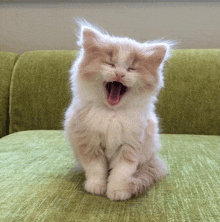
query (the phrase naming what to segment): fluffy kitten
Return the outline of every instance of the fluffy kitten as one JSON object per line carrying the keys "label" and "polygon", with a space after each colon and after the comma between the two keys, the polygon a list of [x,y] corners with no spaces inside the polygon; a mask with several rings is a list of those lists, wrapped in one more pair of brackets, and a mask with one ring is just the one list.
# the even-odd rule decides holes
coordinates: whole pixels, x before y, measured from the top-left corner
{"label": "fluffy kitten", "polygon": [[158,121],[154,109],[157,94],[163,85],[163,80],[162,69],[165,61],[170,56],[171,44],[168,42],[150,42],[140,43],[132,39],[112,36],[87,24],[88,25],[81,25],[81,30],[78,43],[81,48],[79,54],[70,71],[73,97],[72,101],[66,112],[64,126],[67,137],[77,160],[85,172],[86,177],[85,186],[85,190],[93,194],[101,195],[106,194],[110,200],[125,200],[130,198],[133,194],[138,195],[151,186],[155,182],[168,175],[165,164],[157,155],[160,145],[158,130]]}

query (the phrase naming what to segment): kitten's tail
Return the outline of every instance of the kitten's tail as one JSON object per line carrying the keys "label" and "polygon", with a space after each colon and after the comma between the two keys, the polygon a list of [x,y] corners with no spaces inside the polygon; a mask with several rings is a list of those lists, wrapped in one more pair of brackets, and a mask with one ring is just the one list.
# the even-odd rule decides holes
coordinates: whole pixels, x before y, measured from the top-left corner
{"label": "kitten's tail", "polygon": [[142,193],[149,188],[156,182],[160,180],[164,177],[168,176],[168,172],[165,164],[163,160],[162,160],[158,157],[157,157],[138,167],[137,171],[134,173],[133,177],[129,178],[131,179],[130,186],[132,190],[132,194],[137,195],[141,194]]}

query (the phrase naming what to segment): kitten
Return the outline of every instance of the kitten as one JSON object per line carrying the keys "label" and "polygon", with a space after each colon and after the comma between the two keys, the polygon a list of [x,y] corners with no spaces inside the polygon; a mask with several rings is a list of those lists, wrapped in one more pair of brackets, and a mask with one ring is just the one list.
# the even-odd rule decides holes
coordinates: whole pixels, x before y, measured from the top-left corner
{"label": "kitten", "polygon": [[131,196],[140,194],[151,186],[157,181],[168,175],[167,169],[165,163],[161,160],[157,154],[160,147],[158,128],[158,121],[155,112],[154,104],[159,91],[163,85],[163,78],[162,71],[164,63],[170,55],[172,43],[168,42],[149,42],[141,43],[129,38],[111,36],[87,23],[88,24],[81,24],[81,30],[78,43],[81,48],[79,54],[70,71],[73,97],[72,101],[65,114],[64,128],[68,139],[77,160],[85,172],[86,178],[84,186],[86,191],[93,194],[102,195],[106,194],[110,200],[125,200],[131,198]]}

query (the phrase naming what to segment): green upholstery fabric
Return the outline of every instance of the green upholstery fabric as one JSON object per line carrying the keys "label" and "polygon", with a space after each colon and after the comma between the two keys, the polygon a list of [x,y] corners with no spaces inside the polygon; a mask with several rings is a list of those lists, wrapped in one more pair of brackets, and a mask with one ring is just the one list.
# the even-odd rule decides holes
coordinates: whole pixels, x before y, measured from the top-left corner
{"label": "green upholstery fabric", "polygon": [[14,65],[17,60],[19,56],[18,54],[9,52],[1,52],[0,50],[0,138],[8,134],[9,130],[9,117],[8,113],[9,109],[9,95],[11,79],[12,71],[14,67]]}
{"label": "green upholstery fabric", "polygon": [[162,136],[161,134],[162,148],[160,154],[167,163],[171,175],[156,184],[144,194],[126,201],[118,202],[113,202],[103,196],[96,196],[85,192],[83,185],[85,178],[84,172],[78,171],[74,168],[74,157],[62,130],[61,132],[64,112],[68,105],[71,97],[68,71],[78,52],[72,51],[37,51],[24,53],[20,57],[15,53],[0,52],[0,138],[0,190],[0,222],[26,222],[30,221],[51,222],[67,221],[72,222],[90,221],[99,222],[108,221],[145,222],[169,222],[220,221],[220,186],[219,182],[220,174],[220,161],[219,157],[220,149],[220,125],[220,50],[197,50],[188,49],[186,50],[173,50],[173,56],[165,66],[165,88],[161,91],[157,107],[157,111],[161,119]]}
{"label": "green upholstery fabric", "polygon": [[220,50],[210,49],[188,49],[186,50],[174,50],[173,55],[168,63],[165,72],[165,87],[161,92],[159,98],[158,107],[157,105],[159,116],[161,117],[162,133],[181,134],[192,134],[215,135],[220,135]]}
{"label": "green upholstery fabric", "polygon": [[57,51],[39,51],[27,52],[22,55],[17,62],[12,77],[11,95],[10,106],[10,133],[24,130],[45,129],[61,129],[65,109],[66,109],[70,101],[70,95],[69,76],[68,72],[77,53],[73,51]]}
{"label": "green upholstery fabric", "polygon": [[142,221],[147,222],[163,222],[216,221],[220,221],[219,183],[220,171],[219,147],[220,137],[216,136],[184,135],[173,135],[165,134],[161,136],[162,148],[160,154],[165,160],[169,167],[170,175],[166,178],[156,184],[148,191],[140,196],[131,199],[127,201],[117,202],[113,202],[103,196],[97,196],[84,192],[83,183],[85,178],[84,173],[71,170],[74,166],[74,162],[71,149],[65,140],[63,131],[53,130],[28,131],[15,133],[0,139],[0,192],[1,196],[0,201],[0,221],[7,222],[28,222],[36,221],[59,222],[63,221],[68,222],[95,221],[95,222],[114,221],[138,222]]}
{"label": "green upholstery fabric", "polygon": [[[174,50],[173,55],[165,70],[165,88],[162,90],[157,107],[161,120],[162,133],[183,134],[191,134],[220,135],[220,102],[219,98],[220,90],[220,50],[189,50]],[[21,56],[16,64],[12,78],[10,113],[10,133],[25,130],[48,129],[61,129],[64,113],[70,101],[70,86],[68,82],[69,76],[68,71],[76,55],[75,51],[36,51],[26,53]]]}

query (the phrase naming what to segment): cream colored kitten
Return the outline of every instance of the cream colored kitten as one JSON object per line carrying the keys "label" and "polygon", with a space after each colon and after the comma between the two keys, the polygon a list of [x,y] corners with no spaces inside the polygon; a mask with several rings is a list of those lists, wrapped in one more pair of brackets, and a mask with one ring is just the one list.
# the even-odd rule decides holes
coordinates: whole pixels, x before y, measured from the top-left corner
{"label": "cream colored kitten", "polygon": [[160,145],[158,130],[158,122],[155,112],[154,104],[156,100],[156,96],[163,85],[163,80],[162,69],[165,61],[169,57],[171,48],[170,42],[152,42],[140,43],[131,39],[111,36],[87,24],[88,25],[81,25],[81,33],[79,37],[80,52],[70,71],[73,97],[72,101],[66,112],[64,125],[66,134],[69,141],[74,152],[74,155],[85,172],[86,177],[85,186],[85,190],[93,194],[102,195],[106,194],[110,200],[125,200],[130,198],[133,194],[137,195],[149,188],[155,182],[168,175],[165,164],[157,155]]}

